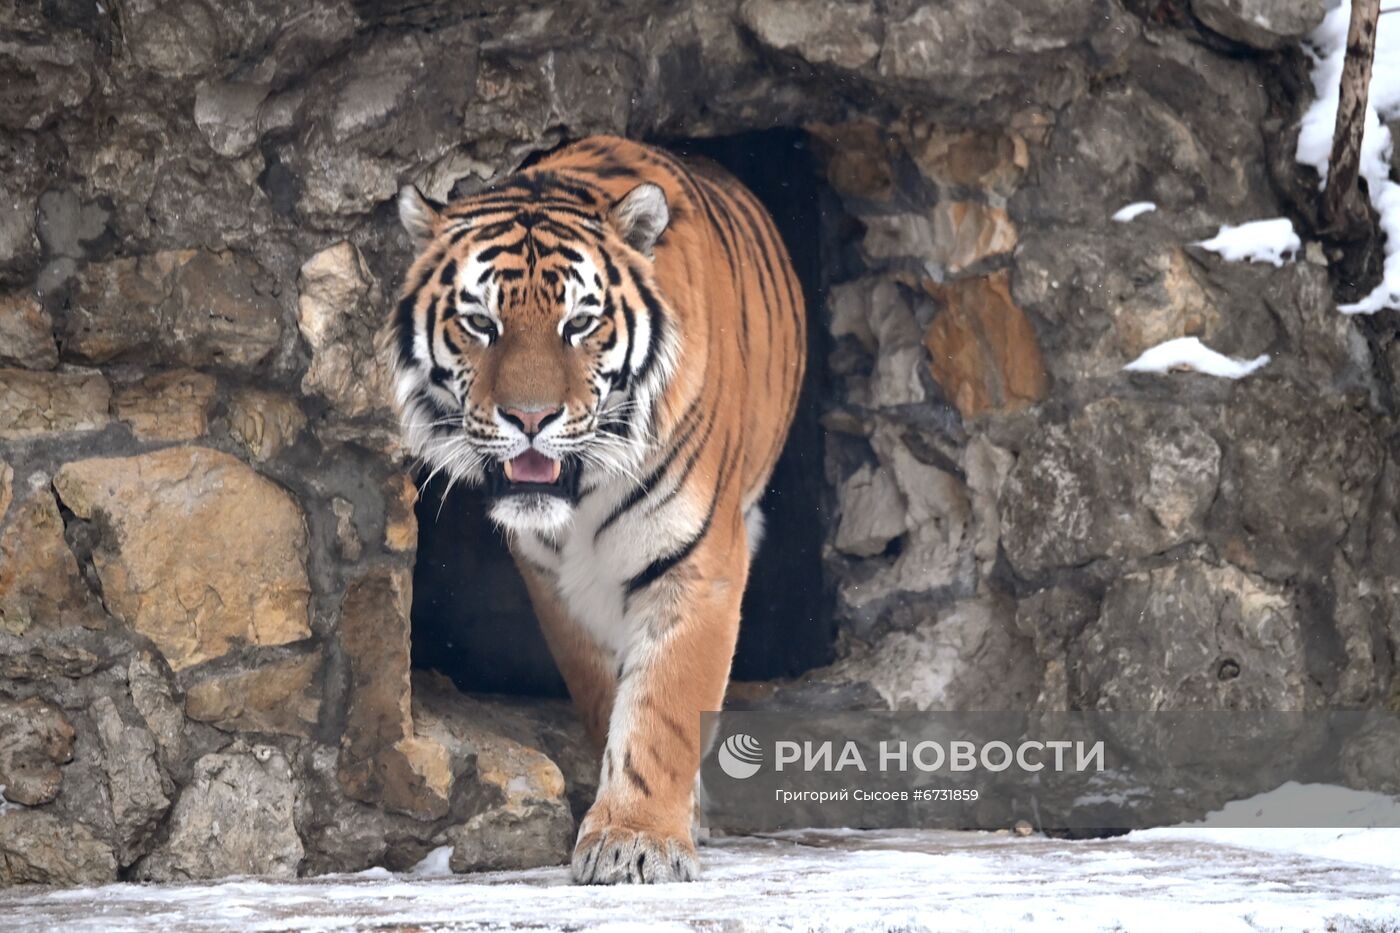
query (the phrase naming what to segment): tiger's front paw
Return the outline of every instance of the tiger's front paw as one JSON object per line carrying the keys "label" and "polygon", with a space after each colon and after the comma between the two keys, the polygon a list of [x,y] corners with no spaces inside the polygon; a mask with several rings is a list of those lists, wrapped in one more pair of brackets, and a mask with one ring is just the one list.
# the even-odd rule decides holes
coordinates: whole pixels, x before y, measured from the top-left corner
{"label": "tiger's front paw", "polygon": [[618,826],[605,826],[580,837],[573,852],[572,871],[574,882],[582,884],[644,884],[689,881],[699,876],[699,862],[694,848],[689,838]]}

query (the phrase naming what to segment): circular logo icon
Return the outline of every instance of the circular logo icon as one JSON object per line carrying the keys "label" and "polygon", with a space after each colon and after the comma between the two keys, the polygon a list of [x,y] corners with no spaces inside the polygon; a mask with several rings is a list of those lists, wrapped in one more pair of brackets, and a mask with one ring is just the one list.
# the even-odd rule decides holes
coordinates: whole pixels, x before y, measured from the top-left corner
{"label": "circular logo icon", "polygon": [[755,738],[747,734],[738,733],[731,736],[721,745],[717,754],[718,763],[725,774],[736,779],[747,779],[759,771],[763,758],[762,747]]}

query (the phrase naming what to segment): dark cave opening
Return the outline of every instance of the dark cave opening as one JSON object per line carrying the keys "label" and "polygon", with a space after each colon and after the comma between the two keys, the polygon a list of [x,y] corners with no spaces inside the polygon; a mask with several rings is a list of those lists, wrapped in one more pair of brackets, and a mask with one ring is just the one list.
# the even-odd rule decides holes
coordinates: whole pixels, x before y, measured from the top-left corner
{"label": "dark cave opening", "polygon": [[[808,369],[795,422],[762,503],[766,519],[765,538],[751,569],[732,677],[740,681],[794,676],[832,660],[835,631],[833,595],[823,576],[822,546],[826,533],[824,514],[832,494],[825,484],[821,409],[827,393],[825,299],[835,261],[833,231],[842,213],[801,130],[775,129],[707,139],[662,139],[654,141],[679,154],[701,156],[723,165],[753,191],[773,215],[804,287],[810,324]],[[422,490],[417,507],[419,534],[412,612],[413,666],[443,672],[463,691],[562,697],[566,692],[532,612],[526,591],[500,534],[486,517],[480,492],[456,487],[443,495],[440,481]]]}

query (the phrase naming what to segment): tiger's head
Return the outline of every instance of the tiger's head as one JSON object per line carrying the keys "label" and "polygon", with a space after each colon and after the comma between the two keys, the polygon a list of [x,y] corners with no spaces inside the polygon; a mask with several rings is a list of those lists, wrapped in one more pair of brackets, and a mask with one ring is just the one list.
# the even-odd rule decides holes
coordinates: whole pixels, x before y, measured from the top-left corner
{"label": "tiger's head", "polygon": [[509,530],[553,532],[570,522],[580,494],[616,478],[634,477],[647,451],[656,404],[676,362],[674,321],[653,279],[652,252],[671,218],[662,188],[644,182],[611,204],[598,188],[547,172],[519,174],[482,193],[446,206],[429,200],[411,185],[399,195],[399,214],[418,251],[385,334],[385,350],[393,369],[396,401],[407,446],[436,476],[485,487],[492,519]]}

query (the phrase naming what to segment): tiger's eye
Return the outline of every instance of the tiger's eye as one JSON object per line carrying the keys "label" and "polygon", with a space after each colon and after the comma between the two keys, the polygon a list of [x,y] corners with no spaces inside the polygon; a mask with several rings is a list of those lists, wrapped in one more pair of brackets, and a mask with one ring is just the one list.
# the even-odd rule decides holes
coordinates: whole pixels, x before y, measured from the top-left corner
{"label": "tiger's eye", "polygon": [[494,333],[495,329],[494,321],[489,317],[485,315],[477,313],[466,315],[466,321],[471,328],[485,334],[489,334]]}
{"label": "tiger's eye", "polygon": [[565,322],[563,329],[563,336],[567,339],[579,338],[588,334],[597,327],[600,319],[592,315],[578,315]]}

